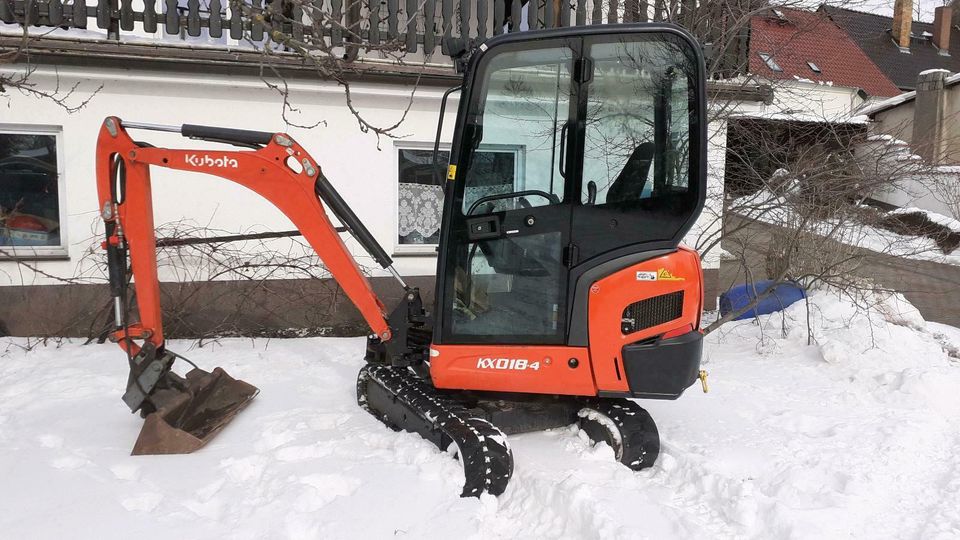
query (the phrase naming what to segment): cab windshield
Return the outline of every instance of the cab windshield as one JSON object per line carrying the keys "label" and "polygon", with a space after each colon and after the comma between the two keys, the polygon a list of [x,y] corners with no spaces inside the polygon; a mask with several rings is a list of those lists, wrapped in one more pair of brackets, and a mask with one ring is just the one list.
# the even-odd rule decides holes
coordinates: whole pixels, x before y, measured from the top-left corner
{"label": "cab windshield", "polygon": [[565,337],[571,268],[634,243],[676,242],[691,225],[703,195],[698,148],[700,96],[699,61],[690,41],[670,32],[623,32],[576,37],[538,40],[494,46],[479,60],[463,119],[453,196],[449,245],[445,249],[444,333],[457,342],[482,342],[489,335],[508,343],[562,343]]}

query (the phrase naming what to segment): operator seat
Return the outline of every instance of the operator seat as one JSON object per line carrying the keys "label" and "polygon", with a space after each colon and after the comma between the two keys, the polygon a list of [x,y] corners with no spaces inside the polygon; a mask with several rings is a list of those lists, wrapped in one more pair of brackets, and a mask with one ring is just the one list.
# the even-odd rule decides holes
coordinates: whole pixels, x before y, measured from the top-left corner
{"label": "operator seat", "polygon": [[646,183],[656,146],[651,142],[644,142],[637,146],[626,162],[623,168],[608,190],[605,203],[635,202],[640,199]]}

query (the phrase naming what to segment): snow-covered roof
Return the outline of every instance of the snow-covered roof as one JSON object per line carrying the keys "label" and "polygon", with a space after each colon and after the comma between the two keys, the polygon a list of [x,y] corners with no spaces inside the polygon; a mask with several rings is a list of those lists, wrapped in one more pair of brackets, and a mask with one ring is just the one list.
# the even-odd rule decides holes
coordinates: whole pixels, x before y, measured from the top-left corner
{"label": "snow-covered roof", "polygon": [[[890,109],[915,99],[916,95],[916,91],[910,91],[902,94],[879,101],[868,104],[857,111],[856,114],[871,117],[876,114]],[[960,82],[960,72],[944,78],[945,87],[951,86]],[[921,75],[937,72],[944,72],[949,73],[949,70],[936,69],[932,69],[921,72]]]}
{"label": "snow-covered roof", "polygon": [[816,114],[808,112],[752,111],[745,111],[731,114],[730,118],[749,118],[770,120],[832,124],[866,124],[870,120],[865,116],[858,116],[846,117],[842,116],[828,117],[821,114]]}
{"label": "snow-covered roof", "polygon": [[781,8],[782,17],[771,17],[768,12],[753,16],[750,21],[749,72],[769,79],[800,79],[823,82],[830,81],[839,86],[858,88],[873,96],[892,96],[899,92],[898,88],[861,50],[845,32],[821,13],[797,9]]}

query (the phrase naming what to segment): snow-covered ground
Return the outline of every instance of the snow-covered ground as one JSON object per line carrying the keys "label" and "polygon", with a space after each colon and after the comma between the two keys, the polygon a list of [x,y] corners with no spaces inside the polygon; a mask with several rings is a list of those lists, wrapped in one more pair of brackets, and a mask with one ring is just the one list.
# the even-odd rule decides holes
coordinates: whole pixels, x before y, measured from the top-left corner
{"label": "snow-covered ground", "polygon": [[[923,236],[910,236],[897,233],[890,230],[848,220],[842,223],[834,219],[814,220],[807,216],[797,215],[796,209],[789,203],[783,194],[777,194],[764,187],[755,193],[735,199],[730,203],[729,211],[744,218],[795,229],[797,223],[806,221],[805,230],[833,241],[862,248],[884,254],[908,259],[925,260],[946,264],[960,266],[960,248],[945,254],[933,239]],[[887,212],[887,216],[912,213],[922,213],[931,221],[960,233],[960,221],[931,211],[910,207]],[[785,191],[794,191],[799,184],[795,180]]]}
{"label": "snow-covered ground", "polygon": [[616,463],[606,445],[594,447],[574,428],[510,437],[517,468],[507,492],[499,498],[459,499],[460,468],[455,460],[414,435],[391,432],[354,404],[354,377],[361,364],[362,339],[225,340],[196,350],[186,341],[169,345],[207,368],[217,365],[261,387],[261,396],[206,448],[193,455],[134,457],[127,455],[141,424],[118,399],[126,378],[124,356],[113,346],[82,346],[75,342],[23,350],[25,339],[0,338],[0,536],[7,538],[725,538],[960,538],[960,361],[960,329],[924,323],[908,306],[904,317],[885,307],[858,316],[851,305],[819,292],[810,317],[818,344],[807,346],[806,315],[802,301],[780,315],[728,324],[709,337],[704,366],[711,372],[709,395],[693,387],[677,402],[643,401],[660,426],[664,449],[655,467],[637,474]]}

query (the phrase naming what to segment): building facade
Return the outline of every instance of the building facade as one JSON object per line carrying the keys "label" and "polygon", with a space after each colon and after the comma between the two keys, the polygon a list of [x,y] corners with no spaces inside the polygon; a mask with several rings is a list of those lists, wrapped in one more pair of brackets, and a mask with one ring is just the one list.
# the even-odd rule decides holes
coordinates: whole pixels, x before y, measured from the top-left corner
{"label": "building facade", "polygon": [[[566,24],[597,24],[643,20],[639,12],[600,10],[584,3],[562,12],[551,3],[477,2],[470,11],[445,12],[451,2],[439,1],[419,6],[417,32],[403,32],[409,22],[394,2],[384,2],[376,25],[368,8],[352,15],[336,1],[328,12],[344,25],[323,27],[334,56],[347,58],[330,78],[318,76],[317,67],[275,45],[249,45],[258,32],[256,20],[237,23],[229,9],[187,1],[177,11],[134,3],[106,13],[99,6],[72,4],[33,15],[58,29],[33,41],[18,63],[0,66],[1,73],[14,78],[28,73],[32,92],[7,91],[0,119],[0,203],[4,210],[0,253],[0,331],[18,335],[87,335],[103,324],[106,293],[94,173],[96,135],[105,116],[152,124],[199,124],[289,133],[311,152],[327,176],[394,259],[399,273],[431,297],[443,193],[431,159],[444,92],[460,83],[454,65],[458,39],[476,44],[497,33]],[[274,238],[213,245],[204,252],[160,247],[158,255],[165,299],[180,310],[172,324],[177,334],[282,332],[307,327],[324,331],[363,332],[355,311],[326,277],[319,262],[297,238]],[[221,179],[160,169],[153,172],[155,218],[159,237],[245,235],[293,229],[288,220],[265,200]],[[721,227],[725,122],[720,118],[709,125],[711,195],[705,215],[690,234],[689,244]],[[492,175],[515,176],[528,157],[520,146],[488,148]],[[389,306],[400,291],[352,239],[347,243]],[[754,86],[714,84],[710,87],[716,101],[753,104],[762,99]],[[142,132],[143,139],[152,145],[213,150],[224,147],[167,133]],[[449,97],[440,137],[439,168],[445,168],[457,104],[456,92]],[[20,14],[0,12],[3,47],[16,47],[23,27],[9,22]],[[715,254],[704,258],[709,304],[713,301],[719,260]],[[404,44],[403,56],[373,51],[372,40]],[[375,128],[398,127],[386,136],[364,126]],[[297,263],[271,266],[279,258]],[[350,43],[362,38],[365,48]],[[213,252],[218,261],[204,259]]]}

